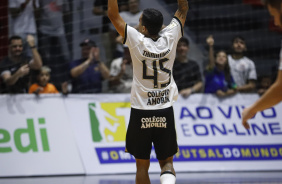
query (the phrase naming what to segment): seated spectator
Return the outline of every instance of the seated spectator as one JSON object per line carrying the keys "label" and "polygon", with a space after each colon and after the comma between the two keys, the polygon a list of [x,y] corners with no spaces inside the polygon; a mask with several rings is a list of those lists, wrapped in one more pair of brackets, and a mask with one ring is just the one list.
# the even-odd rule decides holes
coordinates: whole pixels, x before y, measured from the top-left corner
{"label": "seated spectator", "polygon": [[179,41],[177,46],[176,53],[176,57],[173,69],[173,77],[177,85],[180,94],[185,98],[189,96],[193,93],[198,92],[202,89],[203,83],[202,81],[200,69],[197,63],[198,62],[192,61],[194,60],[189,60],[187,55],[189,50],[189,42],[187,38],[182,37]]}
{"label": "seated spectator", "polygon": [[205,75],[205,93],[214,93],[218,96],[223,97],[235,94],[236,93],[236,89],[237,87],[230,72],[230,70],[228,62],[227,55],[225,51],[219,51],[216,55],[216,59],[214,56],[214,51],[213,47],[214,43],[214,40],[212,36],[207,37],[207,43],[209,46],[209,62],[206,68]]}
{"label": "seated spectator", "polygon": [[35,41],[33,35],[28,35],[26,40],[29,46],[32,50],[32,59],[24,54],[23,53],[23,41],[21,37],[17,36],[12,36],[9,40],[9,56],[5,58],[0,63],[0,73],[5,86],[5,93],[27,93],[30,82],[31,77],[30,73],[30,69],[37,70],[41,68],[42,64],[41,56],[39,54],[35,45]]}
{"label": "seated spectator", "polygon": [[55,86],[53,84],[49,83],[50,78],[50,74],[51,70],[49,67],[45,66],[43,66],[40,70],[40,71],[37,77],[37,83],[34,84],[30,86],[29,91],[29,93],[39,94],[48,93],[59,93]]}
{"label": "seated spectator", "polygon": [[257,75],[255,66],[254,62],[244,55],[247,50],[247,47],[244,39],[240,36],[236,36],[232,41],[232,51],[231,55],[228,55],[228,60],[231,72],[232,77],[233,76],[234,80],[237,85],[237,90],[240,92],[254,92],[256,85]]}
{"label": "seated spectator", "polygon": [[116,93],[130,93],[133,79],[133,68],[129,50],[127,46],[124,46],[124,56],[116,59],[111,63],[109,85],[110,83],[110,91]]}
{"label": "seated spectator", "polygon": [[265,76],[260,76],[258,81],[259,83],[258,82],[258,87],[257,92],[260,96],[264,94],[272,84],[273,82],[272,77],[268,75],[263,75]]}
{"label": "seated spectator", "polygon": [[102,81],[105,79],[109,79],[109,70],[104,63],[100,61],[100,51],[98,47],[96,45],[94,41],[87,39],[80,43],[81,49],[82,58],[74,61],[70,63],[70,74],[72,78],[72,93],[101,93],[102,91]]}

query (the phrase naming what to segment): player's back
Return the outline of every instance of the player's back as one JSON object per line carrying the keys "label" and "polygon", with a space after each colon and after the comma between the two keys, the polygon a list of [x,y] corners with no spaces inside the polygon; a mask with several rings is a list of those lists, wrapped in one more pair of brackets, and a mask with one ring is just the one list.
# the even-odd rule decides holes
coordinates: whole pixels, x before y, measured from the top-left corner
{"label": "player's back", "polygon": [[178,94],[178,90],[173,78],[172,72],[173,64],[175,59],[177,43],[182,34],[181,25],[175,17],[168,26],[159,32],[160,37],[156,40],[146,37],[128,25],[125,29],[127,34],[125,38],[126,43],[129,47],[133,65],[133,81],[131,95],[131,107],[139,109],[158,109],[170,107],[174,101],[176,101]]}

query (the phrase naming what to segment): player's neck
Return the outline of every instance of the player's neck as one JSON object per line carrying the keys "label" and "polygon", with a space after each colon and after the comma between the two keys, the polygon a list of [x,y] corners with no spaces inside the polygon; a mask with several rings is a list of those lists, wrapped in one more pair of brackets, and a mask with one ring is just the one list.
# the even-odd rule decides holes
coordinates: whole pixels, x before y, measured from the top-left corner
{"label": "player's neck", "polygon": [[150,34],[144,36],[150,38],[154,41],[155,41],[159,40],[157,39],[161,37],[158,35],[148,35]]}

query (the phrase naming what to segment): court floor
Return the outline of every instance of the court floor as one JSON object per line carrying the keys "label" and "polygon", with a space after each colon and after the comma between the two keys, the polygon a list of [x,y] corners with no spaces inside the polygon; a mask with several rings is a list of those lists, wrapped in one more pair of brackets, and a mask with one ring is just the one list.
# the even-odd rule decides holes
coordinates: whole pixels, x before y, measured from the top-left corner
{"label": "court floor", "polygon": [[[231,184],[229,183],[236,184],[282,184],[282,171],[278,172],[229,172],[195,173],[177,173],[177,180],[176,184]],[[0,184],[135,184],[134,180],[135,176],[134,174],[124,174],[122,175],[101,175],[79,176],[54,176],[46,177],[48,176],[40,177],[29,177],[7,178],[0,178]],[[160,184],[159,179],[159,174],[150,174],[151,184]]]}

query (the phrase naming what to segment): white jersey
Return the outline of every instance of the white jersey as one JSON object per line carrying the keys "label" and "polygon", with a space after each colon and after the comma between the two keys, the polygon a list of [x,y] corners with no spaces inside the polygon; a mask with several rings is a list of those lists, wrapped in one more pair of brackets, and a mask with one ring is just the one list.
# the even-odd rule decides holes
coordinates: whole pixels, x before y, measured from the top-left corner
{"label": "white jersey", "polygon": [[255,66],[254,62],[247,57],[245,56],[240,59],[233,59],[231,55],[228,55],[228,60],[232,77],[233,77],[235,82],[239,87],[244,85],[246,84],[248,80],[257,80],[257,75]]}
{"label": "white jersey", "polygon": [[173,78],[172,70],[175,58],[178,40],[182,37],[183,33],[181,22],[178,18],[174,17],[169,25],[160,31],[158,40],[155,41],[150,38],[146,37],[131,26],[126,25],[124,42],[129,48],[133,65],[133,80],[131,92],[131,107],[138,109],[148,110],[151,109],[160,109],[170,107],[177,100],[178,94],[178,90],[175,82]]}

